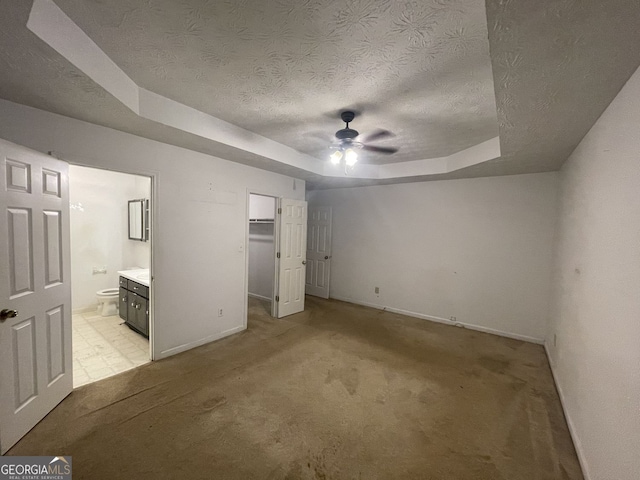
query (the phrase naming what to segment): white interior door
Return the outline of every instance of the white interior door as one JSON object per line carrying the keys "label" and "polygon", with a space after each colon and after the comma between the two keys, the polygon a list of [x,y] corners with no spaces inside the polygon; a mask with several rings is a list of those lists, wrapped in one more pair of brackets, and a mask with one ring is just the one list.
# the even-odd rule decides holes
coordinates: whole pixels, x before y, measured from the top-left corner
{"label": "white interior door", "polygon": [[277,218],[279,235],[278,240],[279,263],[278,272],[278,286],[276,299],[278,319],[304,310],[306,251],[307,216],[307,203],[303,201],[286,199],[280,199]]}
{"label": "white interior door", "polygon": [[312,295],[324,298],[329,298],[329,288],[331,261],[331,236],[332,214],[331,207],[309,207],[308,212],[307,266],[306,275],[306,293]]}
{"label": "white interior door", "polygon": [[0,366],[0,450],[3,454],[72,391],[72,366],[68,176],[68,167],[66,163],[8,142],[0,140],[0,207],[2,214],[0,221]]}

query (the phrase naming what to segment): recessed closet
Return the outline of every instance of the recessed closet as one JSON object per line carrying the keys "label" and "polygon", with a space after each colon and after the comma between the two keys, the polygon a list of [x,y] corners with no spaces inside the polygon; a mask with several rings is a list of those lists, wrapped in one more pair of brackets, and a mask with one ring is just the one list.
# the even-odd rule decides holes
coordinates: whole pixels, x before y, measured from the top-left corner
{"label": "recessed closet", "polygon": [[263,195],[251,194],[249,210],[249,242],[248,253],[249,257],[248,280],[248,296],[271,302],[274,295],[275,260],[275,222],[276,198]]}

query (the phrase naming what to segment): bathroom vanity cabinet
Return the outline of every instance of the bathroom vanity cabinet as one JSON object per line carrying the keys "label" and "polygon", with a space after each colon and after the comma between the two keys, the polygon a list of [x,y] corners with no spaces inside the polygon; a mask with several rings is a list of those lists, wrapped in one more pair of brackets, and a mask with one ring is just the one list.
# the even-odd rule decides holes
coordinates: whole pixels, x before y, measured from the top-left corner
{"label": "bathroom vanity cabinet", "polygon": [[119,286],[119,291],[120,295],[119,300],[119,315],[130,328],[148,338],[149,334],[149,287],[120,275]]}

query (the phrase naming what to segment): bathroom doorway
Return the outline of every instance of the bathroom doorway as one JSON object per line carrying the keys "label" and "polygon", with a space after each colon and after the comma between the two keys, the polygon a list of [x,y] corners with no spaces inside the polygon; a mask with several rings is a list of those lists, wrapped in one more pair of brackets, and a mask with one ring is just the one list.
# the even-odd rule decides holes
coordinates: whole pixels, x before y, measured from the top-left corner
{"label": "bathroom doorway", "polygon": [[73,165],[69,165],[71,262],[73,374],[75,388],[122,372],[150,362],[149,323],[151,300],[150,296],[151,236],[150,220],[151,178],[143,176]]}
{"label": "bathroom doorway", "polygon": [[248,257],[248,313],[255,315],[264,315],[275,316],[273,303],[276,269],[275,235],[276,197],[266,195],[249,193]]}

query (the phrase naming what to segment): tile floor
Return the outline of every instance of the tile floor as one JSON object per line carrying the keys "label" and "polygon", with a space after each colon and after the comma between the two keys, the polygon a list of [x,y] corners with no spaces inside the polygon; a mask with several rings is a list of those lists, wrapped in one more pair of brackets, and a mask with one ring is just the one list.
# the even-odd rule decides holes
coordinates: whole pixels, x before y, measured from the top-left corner
{"label": "tile floor", "polygon": [[95,312],[73,314],[72,319],[72,327],[74,388],[89,383],[111,376],[141,365],[150,362],[149,343],[147,339],[128,328],[118,315],[103,317]]}

